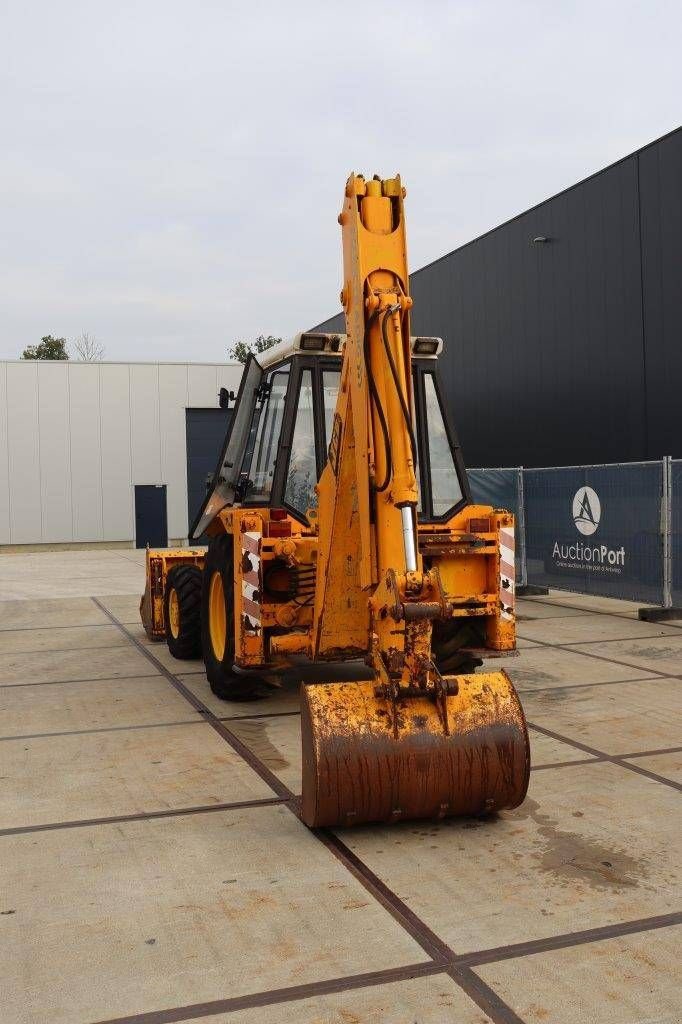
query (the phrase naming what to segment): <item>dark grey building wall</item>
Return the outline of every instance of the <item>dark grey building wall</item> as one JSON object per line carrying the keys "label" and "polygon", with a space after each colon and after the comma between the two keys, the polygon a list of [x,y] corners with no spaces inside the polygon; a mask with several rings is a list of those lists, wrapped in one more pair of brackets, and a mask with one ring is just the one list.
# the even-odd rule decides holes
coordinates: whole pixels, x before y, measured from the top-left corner
{"label": "dark grey building wall", "polygon": [[[682,453],[682,128],[674,132],[411,275],[414,310],[411,332],[443,336],[445,344],[441,367],[468,465],[551,465],[627,461]],[[343,330],[343,318],[337,315],[318,329]],[[544,245],[531,241],[540,235],[549,239]]]}
{"label": "dark grey building wall", "polygon": [[192,525],[206,495],[206,478],[214,473],[230,419],[231,412],[222,408],[186,408],[186,447],[187,469],[188,527]]}
{"label": "dark grey building wall", "polygon": [[647,451],[655,457],[666,454],[682,457],[682,128],[639,153],[639,174],[641,206],[643,317],[645,328],[645,360],[648,440]]}

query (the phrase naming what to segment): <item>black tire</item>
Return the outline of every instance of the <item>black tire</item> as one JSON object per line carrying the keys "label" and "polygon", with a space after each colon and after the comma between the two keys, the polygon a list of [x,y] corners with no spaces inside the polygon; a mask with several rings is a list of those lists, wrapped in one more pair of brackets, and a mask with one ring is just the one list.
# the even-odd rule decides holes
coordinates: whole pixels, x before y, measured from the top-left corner
{"label": "black tire", "polygon": [[[262,682],[258,676],[245,676],[234,672],[235,639],[233,541],[230,535],[225,534],[210,539],[203,572],[201,610],[201,635],[203,656],[206,673],[212,692],[222,700],[253,700],[262,696]],[[222,599],[224,603],[225,627],[225,641],[223,650],[215,651],[211,632],[210,605],[212,579],[217,574],[222,582]]]}
{"label": "black tire", "polygon": [[[201,656],[201,615],[202,571],[195,565],[180,565],[173,568],[168,574],[164,599],[164,619],[168,649],[173,657],[182,660],[193,659]],[[174,600],[176,614],[172,614],[171,607]]]}
{"label": "black tire", "polygon": [[458,617],[443,621],[434,622],[432,637],[432,654],[436,666],[441,675],[469,674],[482,664],[482,659],[472,656],[467,652],[461,652],[460,647],[485,647],[485,641],[475,623]]}

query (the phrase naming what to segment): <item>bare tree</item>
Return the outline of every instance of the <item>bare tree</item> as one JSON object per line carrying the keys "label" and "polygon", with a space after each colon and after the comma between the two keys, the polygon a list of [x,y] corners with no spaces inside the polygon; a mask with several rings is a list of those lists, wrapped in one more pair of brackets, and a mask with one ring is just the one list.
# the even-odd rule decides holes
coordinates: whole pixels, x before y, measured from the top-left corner
{"label": "bare tree", "polygon": [[73,340],[73,346],[77,359],[81,361],[99,361],[103,359],[105,352],[104,346],[97,340],[95,336],[84,331],[78,338]]}

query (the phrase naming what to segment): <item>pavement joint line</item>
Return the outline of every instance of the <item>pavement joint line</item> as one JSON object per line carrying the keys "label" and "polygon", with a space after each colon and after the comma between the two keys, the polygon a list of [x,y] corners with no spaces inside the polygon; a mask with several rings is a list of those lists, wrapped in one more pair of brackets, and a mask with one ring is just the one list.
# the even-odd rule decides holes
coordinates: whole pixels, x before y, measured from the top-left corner
{"label": "pavement joint line", "polygon": [[17,626],[6,626],[0,627],[0,633],[7,632],[13,632],[28,631],[30,632],[49,629],[50,631],[62,629],[72,629],[111,628],[112,624],[108,622],[100,622],[96,623],[86,623],[53,625]]}
{"label": "pavement joint line", "polygon": [[[538,687],[524,688],[515,687],[517,694],[530,694],[555,690],[580,689],[601,686],[608,686],[634,682],[660,682],[659,677],[635,677],[615,680],[605,680],[589,683],[567,684],[561,683]],[[676,678],[674,677],[665,677],[668,678]]]}
{"label": "pavement joint line", "polygon": [[486,1015],[497,1024],[525,1024],[524,1020],[496,993],[494,989],[472,970],[469,966],[457,963],[448,967],[445,972]]}
{"label": "pavement joint line", "polygon": [[114,824],[187,816],[213,812],[246,809],[284,804],[285,800],[279,797],[265,798],[197,806],[185,808],[177,808],[127,814],[115,816],[46,823],[30,825],[0,828],[0,837],[20,835],[48,831],[57,831],[69,829],[91,827]]}
{"label": "pavement joint line", "polygon": [[676,782],[642,767],[636,764],[633,764],[628,761],[619,758],[614,760],[614,763],[627,768],[634,772],[655,782],[665,785],[679,792],[682,792],[682,784]]}
{"label": "pavement joint line", "polygon": [[623,755],[612,755],[594,748],[542,726],[528,721],[528,727],[576,748],[592,755],[595,760],[590,763],[607,762],[620,766],[660,784],[664,785],[682,793],[682,784],[678,783],[673,780],[657,774],[625,760]]}
{"label": "pavement joint line", "polygon": [[531,765],[531,770],[535,771],[581,765],[589,765],[614,760],[618,762],[643,757],[657,756],[662,755],[681,752],[682,747],[669,747],[614,755],[596,755],[583,759],[569,760],[552,763],[545,763],[537,765]]}
{"label": "pavement joint line", "polygon": [[109,1019],[97,1024],[173,1024],[177,1022],[194,1020],[215,1015],[303,1000],[317,996],[338,993],[442,974],[447,970],[444,965],[428,961],[411,965],[311,982],[289,987],[274,989],[201,1003]]}
{"label": "pavement joint line", "polygon": [[[200,716],[194,719],[113,726],[94,727],[90,728],[0,736],[0,742],[22,741],[36,739],[140,730],[182,726],[188,726],[208,724],[202,712],[196,712]],[[617,759],[617,760],[676,753],[682,751],[682,747],[667,747],[616,755],[595,755],[585,759],[530,765],[533,771],[585,764],[592,764],[598,761]],[[300,716],[300,712],[293,711],[249,715],[223,716],[219,721],[247,721],[256,719]]]}
{"label": "pavement joint line", "polygon": [[36,739],[117,732],[132,731],[170,727],[207,724],[202,716],[191,720],[184,720],[101,727],[95,727],[76,730],[72,730],[0,736],[0,742],[7,742],[16,740],[21,741]]}
{"label": "pavement joint line", "polygon": [[618,755],[619,758],[624,759],[628,759],[669,754],[682,752],[682,746],[674,746],[672,747],[655,749],[644,751],[639,751]]}
{"label": "pavement joint line", "polygon": [[462,954],[458,958],[458,962],[472,966],[478,966],[531,955],[607,940],[627,935],[641,933],[682,924],[682,912],[672,912],[667,914],[646,918],[614,923],[580,931],[566,933]]}
{"label": "pavement joint line", "polygon": [[[547,649],[565,651],[589,658],[592,658],[636,670],[649,672],[660,678],[681,678],[677,674],[665,673],[650,666],[646,668],[632,663],[581,650],[576,650],[576,645],[551,643],[546,641],[533,640],[533,643]],[[517,634],[519,639],[531,640],[518,634]],[[614,642],[620,642],[619,641],[600,641],[601,643]]]}
{"label": "pavement joint line", "polygon": [[311,830],[327,849],[334,854],[349,871],[374,897],[434,961],[450,962],[457,954],[392,890],[356,855],[336,833],[329,829],[320,828]]}
{"label": "pavement joint line", "polygon": [[255,719],[272,718],[300,716],[300,711],[284,711],[280,712],[269,712],[228,716],[219,716],[219,721],[237,721]]}
{"label": "pavement joint line", "polygon": [[82,647],[52,648],[45,648],[33,650],[7,651],[0,652],[5,657],[14,657],[28,655],[37,655],[74,654],[89,651],[105,651],[117,649],[125,647],[125,643],[117,643],[119,644],[86,646]]}
{"label": "pavement joint line", "polygon": [[[546,620],[553,620],[564,618],[580,617],[583,613],[579,613],[573,616],[562,614],[547,616],[535,616],[527,614],[525,609],[520,613],[516,613],[516,621],[529,621],[540,622]],[[526,598],[517,598],[517,607],[520,600],[529,600]],[[568,606],[560,606],[564,608]]]}
{"label": "pavement joint line", "polygon": [[[575,611],[578,606],[551,600],[543,600],[537,596],[533,596],[529,595],[518,599],[520,600],[527,601],[543,606],[549,606],[569,609]],[[631,622],[634,621],[641,621],[623,612],[613,611],[606,611],[595,609],[591,609],[584,612],[580,611],[578,615],[591,615],[593,614],[616,618]],[[579,593],[574,591],[570,591],[567,593]],[[589,597],[592,595],[581,595]]]}
{"label": "pavement joint line", "polygon": [[[682,641],[682,633],[679,637],[669,633],[659,633],[655,634],[649,634],[631,637],[618,637],[610,640],[605,638],[582,641],[572,641],[570,647],[579,646],[587,646],[595,644],[627,642],[656,639],[657,640],[666,639],[675,641],[676,640]],[[566,644],[564,646],[570,646]]]}
{"label": "pavement joint line", "polygon": [[129,675],[72,679],[42,680],[32,682],[10,683],[0,683],[0,689],[12,689],[21,687],[38,686],[63,685],[78,683],[92,683],[125,681],[131,679],[144,679],[159,678],[159,672],[153,673],[136,673]]}
{"label": "pavement joint line", "polygon": [[606,760],[603,758],[593,757],[582,759],[567,760],[553,763],[544,763],[537,765],[531,764],[531,771],[538,771],[568,767],[594,764]]}
{"label": "pavement joint line", "polygon": [[[455,955],[448,945],[424,922],[333,833],[323,829],[310,829],[311,833],[342,863],[365,889],[424,950],[434,963],[440,964]],[[233,733],[217,718],[189,688],[168,669],[107,609],[93,596],[93,601],[148,659],[197,710],[203,711],[207,720],[215,730],[283,800],[283,804],[300,820],[299,803],[289,788]],[[452,977],[462,990],[490,1017],[493,1024],[523,1024],[496,994],[470,972],[471,976]]]}

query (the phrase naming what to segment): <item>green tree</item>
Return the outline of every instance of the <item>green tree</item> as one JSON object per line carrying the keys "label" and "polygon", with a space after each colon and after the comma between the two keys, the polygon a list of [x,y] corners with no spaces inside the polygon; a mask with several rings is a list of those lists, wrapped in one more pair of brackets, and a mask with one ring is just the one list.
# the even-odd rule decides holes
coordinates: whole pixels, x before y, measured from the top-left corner
{"label": "green tree", "polygon": [[229,356],[241,363],[245,363],[248,357],[249,353],[253,352],[257,354],[265,351],[281,341],[279,337],[259,335],[254,342],[246,342],[242,340],[237,341],[229,351]]}
{"label": "green tree", "polygon": [[41,342],[37,345],[33,346],[28,346],[22,353],[22,359],[31,360],[68,360],[69,356],[66,347],[66,338],[54,338],[52,335],[42,336]]}

